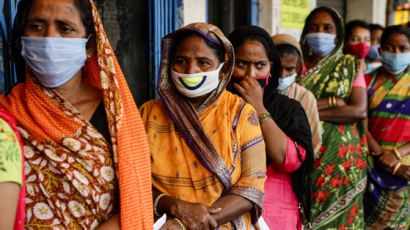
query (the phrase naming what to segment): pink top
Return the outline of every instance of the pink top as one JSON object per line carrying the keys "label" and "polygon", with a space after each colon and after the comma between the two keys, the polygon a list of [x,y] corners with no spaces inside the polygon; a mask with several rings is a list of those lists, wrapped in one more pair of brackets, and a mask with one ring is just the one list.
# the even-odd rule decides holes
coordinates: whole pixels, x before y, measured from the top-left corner
{"label": "pink top", "polygon": [[[303,162],[299,160],[299,158],[295,143],[287,136],[287,147],[285,163],[281,165],[274,163],[268,166],[266,174],[267,175],[267,179],[265,183],[265,194],[263,211],[262,215],[266,223],[270,229],[280,229],[284,230],[293,229],[301,229],[301,222],[299,218],[298,201],[292,187],[291,177],[290,173],[298,169]],[[301,145],[298,145],[299,152],[303,160],[305,159],[306,151]]]}
{"label": "pink top", "polygon": [[352,87],[357,87],[366,88],[366,82],[364,76],[363,71],[360,71],[360,73],[355,79],[352,84]]}

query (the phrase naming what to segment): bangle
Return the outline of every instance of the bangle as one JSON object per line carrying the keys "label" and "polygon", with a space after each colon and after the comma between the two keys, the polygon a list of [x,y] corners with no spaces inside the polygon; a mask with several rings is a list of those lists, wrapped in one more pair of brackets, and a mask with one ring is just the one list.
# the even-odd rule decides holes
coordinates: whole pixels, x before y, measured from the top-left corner
{"label": "bangle", "polygon": [[395,166],[392,173],[394,176],[400,167],[401,165],[401,164],[399,161]]}
{"label": "bangle", "polygon": [[186,228],[184,224],[183,225],[182,221],[177,218],[174,218],[174,220],[178,223],[179,227],[183,230],[186,230]]}
{"label": "bangle", "polygon": [[332,99],[330,96],[328,99],[328,103],[330,108],[333,107],[332,100]]}
{"label": "bangle", "polygon": [[336,107],[337,103],[335,96],[333,96],[332,99],[333,103],[333,107]]}
{"label": "bangle", "polygon": [[397,147],[394,147],[393,150],[398,160],[400,161],[402,157],[401,156],[401,155],[398,150]]}
{"label": "bangle", "polygon": [[258,116],[260,117],[258,117],[260,125],[261,125],[267,120],[271,118],[272,118],[270,114],[271,113],[266,112],[268,113],[264,113],[260,115]]}
{"label": "bangle", "polygon": [[161,194],[157,196],[154,202],[154,206],[153,208],[154,210],[154,214],[159,217],[162,215],[160,213],[159,215],[157,208],[159,201],[162,197],[166,196],[166,194]]}

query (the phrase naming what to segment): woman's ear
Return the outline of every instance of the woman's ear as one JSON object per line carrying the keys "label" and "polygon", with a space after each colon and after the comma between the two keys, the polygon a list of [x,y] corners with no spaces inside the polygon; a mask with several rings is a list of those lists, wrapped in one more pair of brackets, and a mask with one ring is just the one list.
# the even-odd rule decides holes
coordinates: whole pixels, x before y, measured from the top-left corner
{"label": "woman's ear", "polygon": [[86,44],[86,52],[87,58],[90,58],[96,51],[96,42],[95,35],[90,35],[90,36]]}

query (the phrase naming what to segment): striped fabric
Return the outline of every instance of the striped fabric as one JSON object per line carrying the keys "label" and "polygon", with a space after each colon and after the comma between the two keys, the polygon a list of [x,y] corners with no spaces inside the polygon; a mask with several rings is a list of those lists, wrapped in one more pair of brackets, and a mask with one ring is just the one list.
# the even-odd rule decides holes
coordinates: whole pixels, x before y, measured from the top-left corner
{"label": "striped fabric", "polygon": [[297,83],[293,83],[292,85],[285,90],[281,92],[284,95],[288,96],[289,98],[297,100],[301,104],[305,111],[308,119],[311,130],[312,136],[312,144],[315,155],[319,151],[322,141],[321,132],[322,134],[322,127],[320,123],[316,100],[315,96],[308,90],[302,86],[298,85]]}

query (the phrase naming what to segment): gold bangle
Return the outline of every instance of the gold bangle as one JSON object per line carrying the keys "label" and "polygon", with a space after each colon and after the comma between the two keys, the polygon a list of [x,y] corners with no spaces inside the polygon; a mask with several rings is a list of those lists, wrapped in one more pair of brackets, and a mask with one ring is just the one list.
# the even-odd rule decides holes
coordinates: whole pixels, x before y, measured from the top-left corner
{"label": "gold bangle", "polygon": [[332,103],[332,99],[330,96],[328,99],[328,103],[330,108],[333,107]]}
{"label": "gold bangle", "polygon": [[184,224],[183,225],[182,221],[177,218],[174,218],[174,219],[178,224],[182,230],[186,230],[186,228]]}
{"label": "gold bangle", "polygon": [[258,116],[258,119],[261,126],[266,120],[267,120],[271,118],[272,118],[270,114],[271,113],[266,112],[268,113],[264,113]]}
{"label": "gold bangle", "polygon": [[157,209],[158,204],[160,199],[165,196],[167,195],[165,194],[161,194],[157,196],[154,202],[154,208],[153,206],[154,212],[154,214],[159,217],[161,217],[161,213],[160,215]]}
{"label": "gold bangle", "polygon": [[333,107],[336,107],[337,103],[335,96],[333,96],[332,99],[333,103]]}
{"label": "gold bangle", "polygon": [[392,173],[394,176],[400,167],[401,165],[401,164],[399,161],[395,166]]}
{"label": "gold bangle", "polygon": [[400,161],[402,157],[401,156],[401,155],[398,150],[397,147],[394,147],[393,149],[396,156],[399,161]]}

